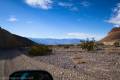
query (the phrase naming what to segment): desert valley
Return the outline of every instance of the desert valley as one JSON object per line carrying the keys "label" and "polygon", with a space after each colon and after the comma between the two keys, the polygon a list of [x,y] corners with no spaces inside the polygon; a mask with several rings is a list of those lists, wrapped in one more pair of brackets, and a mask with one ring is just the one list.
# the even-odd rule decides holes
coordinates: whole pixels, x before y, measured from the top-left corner
{"label": "desert valley", "polygon": [[0,0],[0,80],[120,80],[120,0]]}
{"label": "desert valley", "polygon": [[[109,32],[108,36],[101,40],[94,43],[97,47],[94,48],[96,49],[89,50],[81,48],[81,43],[77,45],[72,44],[70,45],[50,45],[45,48],[49,48],[50,50],[45,49],[42,47],[40,46],[44,46],[46,45],[41,45],[34,42],[26,38],[15,35],[1,28],[0,31],[0,49],[1,47],[0,54],[0,75],[1,79],[8,79],[9,75],[14,72],[16,71],[23,70],[45,70],[51,73],[54,79],[55,80],[119,80],[120,78],[120,53],[119,41],[120,37],[120,28],[115,28],[110,31],[112,32]],[[105,44],[108,42],[110,44]],[[46,50],[50,52],[45,52]],[[117,40],[118,44],[116,43]],[[32,50],[33,50],[34,51],[29,51]]]}

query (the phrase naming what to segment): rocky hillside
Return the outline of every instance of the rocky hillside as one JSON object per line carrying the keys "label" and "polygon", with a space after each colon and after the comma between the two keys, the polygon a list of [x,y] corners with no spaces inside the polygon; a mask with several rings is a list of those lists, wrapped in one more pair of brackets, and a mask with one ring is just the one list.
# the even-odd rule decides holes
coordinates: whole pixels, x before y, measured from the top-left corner
{"label": "rocky hillside", "polygon": [[116,27],[112,29],[105,38],[102,39],[101,42],[110,42],[118,40],[120,40],[120,27]]}
{"label": "rocky hillside", "polygon": [[30,46],[34,44],[37,44],[32,41],[24,37],[19,36],[11,33],[4,29],[0,28],[0,48],[12,48],[23,47]]}

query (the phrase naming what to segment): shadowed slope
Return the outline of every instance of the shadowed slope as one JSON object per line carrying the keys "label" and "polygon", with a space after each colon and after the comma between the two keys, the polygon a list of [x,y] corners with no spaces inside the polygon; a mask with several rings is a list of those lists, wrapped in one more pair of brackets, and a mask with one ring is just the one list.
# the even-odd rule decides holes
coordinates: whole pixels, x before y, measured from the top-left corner
{"label": "shadowed slope", "polygon": [[35,44],[37,44],[32,41],[26,38],[13,34],[4,29],[0,28],[0,48],[12,48],[23,47],[30,46]]}

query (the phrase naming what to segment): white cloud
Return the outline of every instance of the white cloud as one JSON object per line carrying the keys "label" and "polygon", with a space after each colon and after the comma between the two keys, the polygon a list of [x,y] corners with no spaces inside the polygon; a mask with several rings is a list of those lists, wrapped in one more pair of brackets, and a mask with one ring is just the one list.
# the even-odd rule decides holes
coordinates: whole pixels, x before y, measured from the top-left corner
{"label": "white cloud", "polygon": [[68,33],[67,36],[73,38],[79,38],[82,39],[91,38],[95,37],[93,38],[97,37],[94,35],[84,33],[74,32],[72,33]]}
{"label": "white cloud", "polygon": [[53,7],[52,6],[53,1],[51,0],[25,0],[26,3],[31,6],[36,7],[47,10]]}
{"label": "white cloud", "polygon": [[74,32],[70,33],[66,33],[68,34],[64,36],[67,36],[64,38],[72,38],[85,39],[89,38],[90,39],[95,38],[95,40],[100,40],[104,37],[101,35],[96,35],[84,33],[77,32]]}
{"label": "white cloud", "polygon": [[71,3],[63,2],[59,2],[58,5],[64,7],[72,7],[74,5]]}
{"label": "white cloud", "polygon": [[79,11],[79,8],[74,6],[73,8],[72,6],[70,10],[73,11]]}
{"label": "white cloud", "polygon": [[[74,3],[72,0],[68,0],[68,1],[62,1],[62,0],[61,1],[55,1],[55,0],[25,0],[26,4],[30,5],[30,6],[32,6],[32,7],[37,7],[45,10],[51,9],[53,7],[53,4],[59,6],[59,7],[61,6],[62,7],[72,10],[72,11],[78,11],[79,10],[79,6],[84,6],[84,7],[88,7],[90,4],[88,1],[82,1],[79,4],[78,3]],[[80,5],[78,6],[78,5]]]}
{"label": "white cloud", "polygon": [[59,6],[64,7],[72,11],[79,11],[79,8],[76,6],[74,6],[76,5],[71,2],[59,2],[58,4]]}
{"label": "white cloud", "polygon": [[85,7],[91,6],[89,5],[91,4],[87,1],[84,1],[79,4]]}
{"label": "white cloud", "polygon": [[117,27],[120,26],[120,3],[118,3],[116,7],[115,7],[113,11],[113,16],[107,21],[110,23],[115,24],[113,25]]}
{"label": "white cloud", "polygon": [[12,16],[7,20],[10,22],[14,22],[18,21],[16,17]]}

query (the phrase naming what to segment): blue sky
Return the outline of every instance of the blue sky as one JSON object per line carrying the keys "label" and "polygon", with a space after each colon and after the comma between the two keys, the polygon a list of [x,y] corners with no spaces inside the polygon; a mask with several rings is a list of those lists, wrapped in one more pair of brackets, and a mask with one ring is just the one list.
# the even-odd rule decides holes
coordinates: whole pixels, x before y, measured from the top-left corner
{"label": "blue sky", "polygon": [[118,0],[0,0],[0,26],[16,34],[27,37],[38,38],[81,38],[79,39],[95,37],[95,39],[100,39],[104,37],[107,33],[109,31],[114,27],[118,27],[120,24],[120,1]]}

